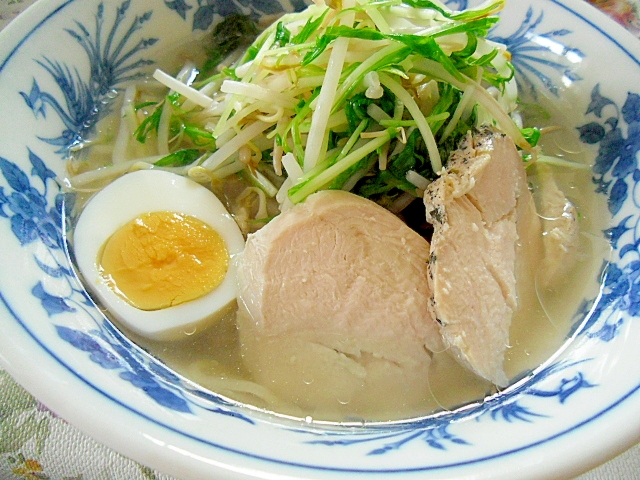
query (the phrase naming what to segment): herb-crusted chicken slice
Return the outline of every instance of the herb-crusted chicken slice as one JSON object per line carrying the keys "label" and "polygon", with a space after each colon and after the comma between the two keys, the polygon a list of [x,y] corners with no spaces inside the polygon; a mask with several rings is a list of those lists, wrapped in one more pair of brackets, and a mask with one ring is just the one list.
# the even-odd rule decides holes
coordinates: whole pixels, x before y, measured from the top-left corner
{"label": "herb-crusted chicken slice", "polygon": [[453,153],[444,174],[428,187],[424,196],[427,219],[434,227],[429,268],[429,279],[433,295],[431,305],[440,327],[443,338],[457,360],[480,376],[499,386],[506,386],[508,382],[503,366],[505,353],[509,343],[509,330],[512,318],[518,306],[518,292],[521,280],[529,288],[533,288],[530,262],[540,250],[539,243],[540,227],[532,196],[528,189],[524,167],[514,144],[509,138],[488,128],[468,135],[458,150]]}

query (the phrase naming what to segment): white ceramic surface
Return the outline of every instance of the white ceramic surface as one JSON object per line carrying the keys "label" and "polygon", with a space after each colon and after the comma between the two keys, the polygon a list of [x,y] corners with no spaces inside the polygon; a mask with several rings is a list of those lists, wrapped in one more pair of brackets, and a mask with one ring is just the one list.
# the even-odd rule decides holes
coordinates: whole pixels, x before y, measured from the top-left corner
{"label": "white ceramic surface", "polygon": [[[0,236],[1,362],[14,378],[56,412],[98,440],[143,463],[181,478],[342,478],[346,475],[371,478],[532,478],[570,476],[585,471],[640,440],[640,326],[636,318],[640,310],[638,244],[640,209],[638,158],[640,117],[640,88],[635,80],[640,72],[640,49],[634,36],[580,0],[511,0],[494,35],[510,45],[516,65],[538,90],[560,85],[559,98],[575,91],[575,125],[594,156],[594,187],[608,197],[613,227],[604,233],[616,249],[598,303],[590,310],[570,348],[534,376],[484,404],[463,411],[397,426],[331,429],[280,420],[230,404],[178,378],[130,344],[96,311],[69,270],[60,218],[63,203],[54,177],[63,171],[63,148],[93,120],[93,108],[109,91],[159,57],[164,48],[240,5],[255,12],[278,13],[277,4],[264,0],[199,5],[195,0],[175,2],[43,0],[0,33]],[[88,82],[92,70],[101,81]],[[110,45],[108,32],[116,33]]]}

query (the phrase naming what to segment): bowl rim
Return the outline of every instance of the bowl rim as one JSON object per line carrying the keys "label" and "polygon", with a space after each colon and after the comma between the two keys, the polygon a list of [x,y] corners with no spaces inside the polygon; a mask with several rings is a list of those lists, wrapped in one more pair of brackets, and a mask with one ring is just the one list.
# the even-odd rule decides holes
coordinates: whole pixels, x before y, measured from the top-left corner
{"label": "bowl rim", "polygon": [[[83,431],[111,447],[146,464],[157,464],[158,459],[166,455],[166,448],[147,436],[146,422],[150,421],[158,428],[167,429],[188,437],[184,432],[177,431],[168,425],[164,425],[127,405],[97,387],[69,367],[59,358],[29,330],[1,290],[0,299],[4,309],[16,322],[11,324],[12,330],[18,323],[24,330],[22,337],[29,336],[31,341],[40,347],[36,354],[28,354],[19,343],[6,342],[0,352],[0,361],[9,373],[30,392]],[[494,456],[499,457],[527,450],[538,444],[553,441],[583,427],[592,434],[618,426],[618,434],[622,431],[628,434],[614,437],[606,437],[611,447],[605,451],[586,440],[592,435],[584,435],[580,450],[588,453],[588,463],[590,467],[614,456],[640,439],[640,419],[633,423],[635,429],[628,426],[632,424],[618,407],[624,404],[629,405],[640,389],[639,383],[623,397],[598,413],[571,428],[528,446]],[[30,7],[0,34],[0,59],[6,50],[11,50],[0,64],[0,71],[40,25],[75,0],[41,0]],[[603,33],[640,67],[640,47],[636,38],[605,15],[580,0],[547,0],[576,15],[592,27]],[[98,416],[102,421],[97,423],[94,415],[77,408],[58,388],[62,384],[69,385],[76,379],[89,386],[96,403],[91,409],[91,413],[103,408],[121,413],[121,407],[128,411],[127,416],[138,416],[146,420],[142,423],[125,418],[115,420],[109,416]],[[558,474],[558,466],[566,474],[584,471],[565,453],[557,451],[555,461],[539,466],[543,475]],[[32,376],[24,377],[23,372],[38,371],[45,354],[57,361],[59,369],[66,370],[66,374]],[[259,476],[264,474],[215,461],[219,464],[215,466],[221,474],[234,476],[247,474]],[[114,436],[115,427],[131,429],[133,424],[136,435],[146,438],[144,443],[134,440],[135,436]],[[201,464],[209,474],[212,465],[201,457]],[[189,452],[181,452],[179,457],[189,460]],[[225,450],[224,446],[208,442],[212,446]],[[470,463],[476,463],[491,459],[479,459]],[[246,456],[247,452],[232,452]],[[323,468],[299,465],[304,468]],[[182,469],[175,474],[185,475]],[[195,475],[202,474],[203,470],[199,469]],[[174,470],[168,464],[166,471]],[[614,419],[605,422],[605,417]],[[260,459],[280,463],[271,459]],[[406,473],[404,469],[396,473]]]}

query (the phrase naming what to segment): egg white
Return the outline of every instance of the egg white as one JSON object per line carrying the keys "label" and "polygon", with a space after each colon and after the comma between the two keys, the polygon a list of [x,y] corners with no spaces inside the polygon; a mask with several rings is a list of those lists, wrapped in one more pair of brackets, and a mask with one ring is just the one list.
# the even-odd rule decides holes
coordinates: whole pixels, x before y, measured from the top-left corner
{"label": "egg white", "polygon": [[[144,170],[127,174],[111,183],[89,200],[79,218],[73,236],[73,247],[77,265],[88,287],[115,319],[139,335],[158,340],[169,340],[182,337],[184,333],[202,329],[217,321],[235,306],[237,294],[236,270],[234,257],[244,250],[244,239],[236,223],[216,196],[206,188],[184,177],[160,170]],[[99,272],[98,255],[106,241],[121,227],[141,214],[159,211],[168,211],[192,216],[206,223],[220,234],[230,255],[229,268],[221,284],[212,291],[196,299],[179,305],[152,311],[145,311],[134,307],[113,291],[105,282]]]}

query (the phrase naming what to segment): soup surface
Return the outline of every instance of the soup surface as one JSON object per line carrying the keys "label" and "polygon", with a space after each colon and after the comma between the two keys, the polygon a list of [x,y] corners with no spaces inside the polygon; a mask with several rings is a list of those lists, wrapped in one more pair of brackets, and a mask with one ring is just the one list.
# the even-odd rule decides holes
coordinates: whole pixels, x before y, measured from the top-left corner
{"label": "soup surface", "polygon": [[[349,398],[334,396],[333,401],[324,403],[322,408],[314,407],[314,378],[302,372],[282,372],[296,380],[307,395],[294,398],[280,398],[265,387],[253,382],[252,376],[243,363],[241,346],[234,312],[215,325],[203,331],[187,331],[181,340],[169,342],[152,341],[129,332],[129,337],[178,373],[210,390],[242,403],[284,414],[303,418],[309,416],[317,420],[340,421],[364,420],[369,421],[397,420],[427,415],[442,410],[450,410],[480,400],[496,391],[496,387],[472,373],[457,362],[446,352],[435,353],[425,381],[428,387],[419,407],[404,405],[398,392],[389,406],[389,390],[375,390],[367,393],[381,398],[372,398],[370,405],[350,405]],[[601,233],[606,227],[608,214],[604,200],[594,194],[589,170],[571,170],[556,168],[553,175],[579,209],[581,234],[575,264],[560,283],[537,289],[527,298],[522,298],[510,329],[511,343],[507,351],[504,366],[507,375],[512,381],[523,377],[551,359],[568,340],[576,320],[575,316],[584,298],[595,298],[599,286],[596,280],[609,251],[609,246]],[[582,150],[570,153],[562,150],[568,145],[579,146],[577,139],[571,139],[573,132],[568,128],[550,135],[544,148],[575,161],[587,162],[591,152]],[[529,178],[535,192],[537,178],[534,173]],[[336,384],[336,392],[342,388]]]}
{"label": "soup surface", "polygon": [[[309,88],[295,107],[279,94],[291,87],[291,78],[275,76],[286,62],[300,62],[300,56],[290,52],[268,68],[271,84],[278,84],[271,103],[262,99],[244,104],[223,103],[230,95],[242,95],[234,82],[253,68],[250,62],[236,64],[232,80],[214,77],[213,82],[192,83],[206,59],[201,38],[174,55],[176,65],[186,65],[175,78],[187,85],[194,85],[214,98],[213,104],[194,108],[191,97],[181,98],[149,80],[126,90],[113,114],[102,121],[97,134],[77,149],[69,164],[71,185],[78,189],[98,190],[120,175],[136,168],[158,168],[193,177],[217,196],[246,236],[257,231],[281,212],[306,199],[301,193],[314,182],[286,186],[300,169],[299,179],[312,178],[324,161],[305,169],[304,160],[294,158],[297,148],[319,149],[327,154],[327,171],[364,149],[370,149],[341,173],[349,173],[336,185],[337,177],[320,186],[349,190],[388,208],[429,241],[433,230],[426,222],[421,194],[440,174],[422,128],[434,129],[444,163],[467,131],[496,120],[480,102],[473,108],[456,107],[464,101],[464,90],[447,89],[424,73],[411,73],[397,85],[381,70],[382,84],[376,75],[362,75],[354,94],[366,112],[353,119],[354,103],[343,117],[327,115],[329,125],[338,124],[318,147],[311,137],[318,105],[309,108],[309,117],[290,131],[291,143],[278,134],[284,110],[299,113],[323,95],[322,82],[310,74],[305,78]],[[136,343],[188,379],[234,401],[281,414],[324,421],[388,421],[422,416],[476,402],[497,391],[497,387],[456,361],[447,348],[429,353],[430,360],[414,379],[384,374],[382,383],[360,380],[327,369],[330,378],[321,378],[317,365],[307,369],[289,352],[284,354],[282,338],[266,338],[260,348],[273,342],[272,353],[262,356],[262,366],[246,365],[253,343],[240,335],[239,326],[253,322],[244,308],[220,309],[215,321],[191,324],[166,339],[139,335],[116,318],[112,320]],[[567,113],[571,106],[539,97],[535,109],[508,112],[543,131],[538,147],[553,161],[527,164],[527,182],[540,211],[544,211],[542,187],[550,177],[571,206],[576,208],[579,234],[563,271],[550,283],[545,268],[535,272],[535,287],[520,293],[509,331],[509,341],[504,358],[504,373],[512,383],[545,363],[559,351],[576,325],[574,316],[584,298],[596,297],[598,272],[609,251],[601,232],[607,227],[606,202],[594,193],[589,165],[595,153],[580,142]],[[270,50],[277,50],[293,43],[305,26],[332,18],[335,12],[320,9],[290,23],[289,38],[280,27],[264,30],[271,35],[283,34]],[[390,49],[389,39],[353,39],[363,51],[352,50],[351,74],[365,63],[372,41]],[[390,167],[410,148],[414,149],[410,168],[382,188],[388,160]],[[212,174],[204,168],[220,151],[253,128],[255,136],[239,142]],[[470,44],[446,35],[438,47],[448,53],[464,51]],[[415,118],[414,103],[430,119],[423,124]],[[448,130],[444,119],[455,117],[466,121]],[[259,381],[261,371],[278,372],[271,382]],[[337,43],[330,54],[320,53],[315,61],[330,63]],[[371,18],[354,17],[368,29],[376,26]],[[445,97],[450,95],[449,112],[437,112]],[[357,360],[369,364],[381,360],[374,354]],[[501,65],[486,64],[486,69],[499,76]],[[407,90],[414,93],[420,104],[402,96]],[[412,67],[396,58],[397,65],[410,72]],[[235,125],[221,133],[223,119]],[[229,80],[220,96],[213,91]],[[264,131],[275,125],[270,138]],[[122,126],[134,120],[136,128]],[[219,110],[207,117],[208,108]],[[92,194],[78,194],[88,201]],[[545,118],[533,116],[542,110]],[[158,123],[151,129],[149,119]],[[76,206],[81,213],[84,201]]]}

